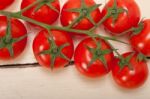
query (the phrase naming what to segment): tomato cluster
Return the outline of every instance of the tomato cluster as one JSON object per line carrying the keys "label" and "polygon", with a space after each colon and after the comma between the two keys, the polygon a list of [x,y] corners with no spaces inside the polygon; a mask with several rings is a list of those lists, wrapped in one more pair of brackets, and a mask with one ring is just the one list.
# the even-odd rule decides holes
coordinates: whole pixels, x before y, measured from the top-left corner
{"label": "tomato cluster", "polygon": [[[42,30],[38,33],[33,42],[33,50],[35,57],[40,65],[45,66],[43,67],[54,69],[67,66],[71,60],[74,55],[75,66],[80,73],[88,77],[94,78],[101,77],[111,72],[114,79],[117,84],[125,88],[136,88],[142,85],[146,80],[148,76],[148,67],[146,61],[148,56],[150,58],[150,19],[141,20],[140,10],[135,0],[109,0],[101,11],[99,8],[100,4],[96,4],[93,0],[68,0],[63,6],[61,10],[59,0],[22,0],[21,7],[21,11],[14,13],[5,12],[0,10],[0,14],[4,14],[4,16],[0,16],[0,59],[3,60],[13,59],[22,53],[26,45],[27,41],[27,31],[25,27],[22,22],[18,20],[19,18],[30,23],[33,27],[37,27]],[[95,34],[95,29],[102,24],[104,26],[105,30],[115,36],[127,35],[128,38],[133,49],[133,52],[127,52],[122,55],[120,55],[116,49],[109,42],[109,40],[113,40],[126,43],[110,37],[106,37],[99,35]],[[4,8],[13,2],[15,0],[7,0],[3,1],[0,1],[0,9]],[[74,37],[80,36],[83,40],[78,44],[74,52]],[[59,16],[62,27],[53,26],[52,24],[58,20]],[[118,54],[116,57],[114,53]]]}

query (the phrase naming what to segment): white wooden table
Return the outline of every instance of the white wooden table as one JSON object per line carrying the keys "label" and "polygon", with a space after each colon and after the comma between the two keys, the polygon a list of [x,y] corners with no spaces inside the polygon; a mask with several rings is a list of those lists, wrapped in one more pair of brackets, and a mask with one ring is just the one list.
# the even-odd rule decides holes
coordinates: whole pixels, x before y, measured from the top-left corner
{"label": "white wooden table", "polygon": [[[64,69],[53,73],[40,67],[17,68],[0,68],[0,99],[144,99],[150,99],[150,76],[149,78],[145,84],[145,85],[138,89],[134,90],[128,90],[122,89],[115,84],[110,74],[102,78],[98,79],[89,79],[84,77],[78,73],[74,67],[75,66],[70,66]],[[150,5],[149,7],[150,1],[148,0],[136,0],[141,8],[142,13],[143,17],[150,17],[150,12],[149,14]],[[32,61],[34,62],[33,56],[25,55],[21,55],[17,60],[16,58],[16,63],[29,61],[29,59],[33,59]],[[18,9],[18,5],[19,5],[21,0],[16,0],[16,2],[10,7],[6,10],[14,10]],[[32,51],[31,51],[27,50],[30,49],[31,50],[31,43],[24,53],[32,54]],[[123,51],[128,50],[127,47],[122,47],[120,51],[121,52],[125,52]],[[104,3],[105,0],[96,0],[96,1]],[[62,2],[67,1],[65,0],[61,0]],[[19,59],[23,56],[25,57],[21,59]],[[121,46],[115,46],[119,48]],[[149,64],[150,67],[150,61],[148,64]],[[11,63],[14,61],[10,62]]]}

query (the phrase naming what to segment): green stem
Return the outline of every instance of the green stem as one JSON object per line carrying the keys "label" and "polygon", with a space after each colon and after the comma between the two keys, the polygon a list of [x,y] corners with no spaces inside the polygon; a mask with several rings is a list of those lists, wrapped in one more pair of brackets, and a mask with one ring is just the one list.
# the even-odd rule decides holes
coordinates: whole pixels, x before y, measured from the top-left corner
{"label": "green stem", "polygon": [[126,34],[133,31],[134,29],[135,28],[131,28],[121,33],[119,34],[121,35],[117,35],[118,37]]}
{"label": "green stem", "polygon": [[76,32],[74,33],[82,34],[91,35],[91,32],[84,30],[78,30],[65,27],[52,26],[50,27],[53,29],[60,30],[70,32]]}
{"label": "green stem", "polygon": [[51,29],[51,26],[47,24],[39,22],[30,18],[23,16],[21,16],[18,18],[28,22],[35,24],[42,27],[46,29]]}
{"label": "green stem", "polygon": [[[21,19],[25,21],[32,22],[30,23],[36,24],[48,30],[53,29],[65,31],[70,32],[74,32],[80,34],[84,34],[90,36],[95,36],[100,37],[106,40],[110,40],[117,41],[121,43],[127,44],[129,44],[122,41],[118,40],[114,38],[104,36],[100,35],[92,34],[92,32],[87,30],[79,30],[66,27],[62,27],[50,25],[43,23],[37,21],[27,17],[21,15],[17,13],[8,12],[4,11],[0,11],[0,15],[1,14],[8,16],[8,15],[15,18]],[[98,23],[98,24],[102,23],[102,20]],[[103,19],[104,20],[106,17]]]}
{"label": "green stem", "polygon": [[13,14],[11,12],[0,10],[0,14],[3,15],[7,16],[11,16]]}
{"label": "green stem", "polygon": [[124,44],[129,45],[129,43],[116,39],[117,38],[103,36],[99,35],[106,40],[109,40],[119,42]]}
{"label": "green stem", "polygon": [[71,24],[66,27],[70,28],[72,27],[83,18],[83,15],[80,15],[79,17],[74,20]]}
{"label": "green stem", "polygon": [[55,46],[56,48],[56,44],[53,37],[52,33],[50,29],[47,29],[48,33],[50,36],[52,42],[51,42],[54,48]]}
{"label": "green stem", "polygon": [[99,26],[106,20],[111,16],[108,12],[95,26],[88,31],[92,32],[93,31]]}
{"label": "green stem", "polygon": [[122,55],[119,53],[109,41],[105,40],[111,47],[114,51],[118,57],[119,59],[123,59]]}
{"label": "green stem", "polygon": [[[28,22],[39,25],[40,26],[46,29],[52,29],[61,30],[69,32],[75,32],[76,33],[89,35],[92,33],[86,30],[78,30],[66,27],[62,27],[50,25],[43,23],[37,21],[30,18],[26,17],[22,15],[20,15],[17,13],[10,13],[12,17],[21,19]],[[0,13],[1,13],[1,12],[0,11]],[[7,12],[7,14],[8,14],[8,13]],[[6,14],[5,13],[5,15],[6,15]]]}

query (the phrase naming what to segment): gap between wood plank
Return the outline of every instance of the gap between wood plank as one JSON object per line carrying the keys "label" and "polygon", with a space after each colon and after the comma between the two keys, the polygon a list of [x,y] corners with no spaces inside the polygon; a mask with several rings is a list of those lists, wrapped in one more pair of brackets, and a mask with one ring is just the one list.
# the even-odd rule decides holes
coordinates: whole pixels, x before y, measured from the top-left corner
{"label": "gap between wood plank", "polygon": [[[4,65],[0,65],[0,69],[14,68],[28,68],[33,67],[37,67],[41,66],[37,63],[27,63],[25,64],[14,64]],[[74,61],[71,61],[70,63],[65,66],[66,67],[67,67],[74,64]]]}

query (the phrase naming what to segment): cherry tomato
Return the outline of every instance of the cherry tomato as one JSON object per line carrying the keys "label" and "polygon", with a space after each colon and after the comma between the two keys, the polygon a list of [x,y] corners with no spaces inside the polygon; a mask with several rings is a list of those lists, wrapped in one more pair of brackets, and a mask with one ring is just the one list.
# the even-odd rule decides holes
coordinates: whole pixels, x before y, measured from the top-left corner
{"label": "cherry tomato", "polygon": [[[84,8],[81,8],[82,3],[80,2],[83,0],[68,0],[64,5],[62,9],[60,20],[61,20],[61,24],[64,26],[67,26],[73,23],[73,22],[82,14],[78,12],[68,11],[71,9],[83,9],[81,10],[85,12],[81,12],[84,13],[86,13],[85,15],[87,14],[86,12],[86,11],[89,6],[90,7],[95,5],[95,2],[92,0],[84,0],[85,5],[86,3],[87,8]],[[83,17],[78,23],[72,26],[72,28],[82,30],[87,30],[93,27],[94,26],[92,22],[86,17]],[[89,13],[89,14],[94,22],[97,23],[101,18],[101,14],[99,9],[97,8],[95,9]]]}
{"label": "cherry tomato", "polygon": [[[22,22],[16,19],[11,19],[11,25],[10,36],[12,36],[6,39],[6,35],[7,35],[6,31],[8,27],[8,22],[6,16],[0,16],[0,59],[7,60],[7,59],[11,59],[16,57],[22,53],[26,45],[27,41],[27,31],[23,23],[20,23]],[[8,49],[8,45],[14,55],[12,57]],[[13,41],[16,40],[18,41]]]}
{"label": "cherry tomato", "polygon": [[0,0],[0,10],[2,10],[11,5],[14,1],[15,0]]}
{"label": "cherry tomato", "polygon": [[[123,67],[121,70],[121,68],[118,63],[119,63],[120,60],[118,59],[114,59],[112,62],[113,67],[112,72],[113,77],[116,83],[122,87],[124,88],[128,88],[131,89],[139,87],[144,84],[148,76],[148,67],[145,61],[138,61],[137,57],[137,53],[135,54],[133,54],[133,55],[129,61],[130,67],[130,69],[128,65]],[[127,53],[123,54],[123,56],[124,58],[129,56],[130,55],[132,54],[130,53]]]}
{"label": "cherry tomato", "polygon": [[[138,23],[140,19],[140,11],[138,6],[135,1],[136,0],[116,0],[117,2],[117,7],[120,8],[127,10],[123,12],[118,14],[118,16],[116,20],[114,22],[112,17],[109,18],[103,23],[106,30],[107,30],[111,33],[115,35],[119,35],[125,31],[133,27],[133,26],[137,26]],[[109,1],[103,9],[102,12],[102,14],[103,18],[106,14],[108,10],[108,8],[113,6],[114,4],[114,0],[109,0]]]}
{"label": "cherry tomato", "polygon": [[[97,44],[92,38],[88,38],[80,42],[75,51],[74,59],[75,63],[75,65],[78,71],[84,75],[88,77],[95,78],[100,77],[105,75],[110,71],[111,67],[110,68],[109,64],[112,60],[114,56],[112,51],[110,45],[104,41],[105,40],[99,39],[97,37],[96,41],[100,43]],[[107,64],[102,63],[105,61],[106,63]],[[106,65],[108,66],[106,68],[105,64]],[[95,59],[95,60],[92,59],[96,58]],[[91,50],[93,51],[90,51]]]}
{"label": "cherry tomato", "polygon": [[144,27],[142,31],[139,33],[135,35],[131,36],[130,40],[131,44],[134,49],[135,50],[142,53],[146,56],[150,57],[150,19],[146,19],[148,20],[144,20],[143,23]]}
{"label": "cherry tomato", "polygon": [[[40,65],[44,66],[45,67],[50,68],[52,64],[53,53],[54,54],[56,55],[58,53],[59,53],[59,48],[65,44],[69,44],[67,46],[63,46],[65,47],[61,49],[63,50],[60,50],[60,52],[68,58],[71,59],[73,55],[74,49],[73,42],[71,38],[67,33],[63,31],[53,30],[51,32],[56,45],[57,45],[57,47],[56,49],[52,42],[50,42],[48,38],[50,37],[50,36],[47,31],[44,30],[42,31],[38,34],[34,40],[33,44],[33,48],[34,54],[36,58]],[[56,56],[56,59],[54,61],[54,68],[56,68],[63,67],[69,63],[69,61],[59,56]],[[51,48],[51,51],[48,51],[51,53],[43,54],[39,54],[41,53],[45,51],[46,51],[50,50]]]}
{"label": "cherry tomato", "polygon": [[[33,19],[37,21],[42,22],[47,24],[51,24],[55,22],[59,16],[60,6],[59,2],[58,0],[54,0],[52,3],[48,3],[44,2],[47,4],[42,5],[38,10],[37,7],[41,5],[39,4],[37,5],[32,7],[32,8],[24,12],[23,15]],[[38,0],[22,0],[21,6],[21,10],[22,9],[32,4],[36,1]],[[48,4],[50,4],[54,9],[55,7],[55,10],[49,7]]]}

